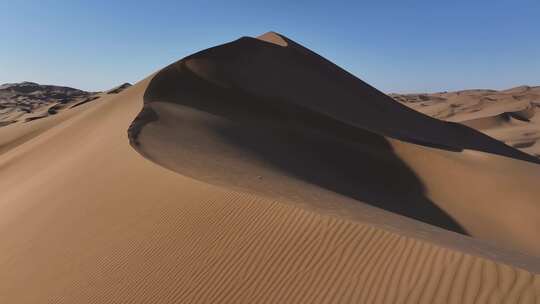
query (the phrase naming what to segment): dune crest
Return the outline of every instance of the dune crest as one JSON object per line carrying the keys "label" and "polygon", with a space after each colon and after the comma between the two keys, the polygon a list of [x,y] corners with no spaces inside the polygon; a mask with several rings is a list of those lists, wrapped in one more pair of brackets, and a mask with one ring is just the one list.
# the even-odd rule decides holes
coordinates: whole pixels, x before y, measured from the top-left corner
{"label": "dune crest", "polygon": [[277,33],[275,32],[268,32],[264,34],[257,37],[256,39],[260,39],[259,40],[268,42],[281,46],[285,47],[289,45],[288,44],[285,38]]}

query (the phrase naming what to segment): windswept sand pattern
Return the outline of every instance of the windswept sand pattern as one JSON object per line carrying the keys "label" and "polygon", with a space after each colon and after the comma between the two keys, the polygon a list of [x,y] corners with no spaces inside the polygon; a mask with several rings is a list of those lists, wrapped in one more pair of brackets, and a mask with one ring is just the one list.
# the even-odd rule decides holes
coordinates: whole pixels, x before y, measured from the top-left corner
{"label": "windswept sand pattern", "polygon": [[[191,185],[187,179],[183,187],[194,187],[206,194],[188,194],[181,203],[171,202],[140,210],[141,220],[125,221],[109,231],[115,235],[102,240],[84,239],[91,243],[103,243],[100,247],[89,250],[73,265],[52,264],[47,267],[59,267],[59,277],[40,277],[29,280],[46,280],[45,289],[57,284],[57,295],[41,301],[48,303],[260,303],[538,303],[540,299],[540,276],[522,270],[384,231],[375,227],[309,212],[289,205],[263,200],[253,196],[213,190],[197,184]],[[24,293],[24,289],[8,289],[1,294]],[[44,255],[39,259],[55,261],[55,257]]]}
{"label": "windswept sand pattern", "polygon": [[[222,226],[216,229],[227,235],[241,235],[231,241],[221,239],[221,235],[209,234],[216,238],[197,242],[205,244],[222,244],[226,249],[205,247],[204,252],[220,252],[219,260],[214,256],[205,261],[202,268],[195,272],[193,277],[187,277],[192,288],[187,288],[170,300],[188,303],[192,302],[205,303],[360,303],[533,303],[537,300],[540,277],[481,259],[443,249],[367,226],[316,215],[288,207],[271,205],[256,213],[234,214],[223,214],[223,221],[238,223],[235,227],[244,226],[250,233],[239,234],[239,230],[232,231]],[[253,205],[262,203],[255,202],[244,207],[250,210]],[[216,286],[210,292],[206,286]]]}

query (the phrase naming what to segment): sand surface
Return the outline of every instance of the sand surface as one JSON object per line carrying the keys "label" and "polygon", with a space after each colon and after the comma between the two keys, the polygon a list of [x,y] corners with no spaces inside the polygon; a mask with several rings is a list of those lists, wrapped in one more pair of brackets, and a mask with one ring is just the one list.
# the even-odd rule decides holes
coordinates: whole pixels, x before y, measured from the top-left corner
{"label": "sand surface", "polygon": [[0,128],[0,283],[0,302],[12,303],[536,303],[540,302],[540,244],[535,241],[540,225],[537,159],[469,128],[416,113],[284,37],[269,33],[260,39],[246,38],[187,57],[125,90],[33,122],[13,124]]}

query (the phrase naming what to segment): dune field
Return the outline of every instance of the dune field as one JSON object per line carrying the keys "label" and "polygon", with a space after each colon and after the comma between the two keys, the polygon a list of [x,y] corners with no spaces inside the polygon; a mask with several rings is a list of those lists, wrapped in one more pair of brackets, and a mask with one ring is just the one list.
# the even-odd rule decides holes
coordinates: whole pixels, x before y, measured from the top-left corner
{"label": "dune field", "polygon": [[[271,32],[256,38],[246,37],[187,56],[132,85],[67,101],[44,101],[37,109],[24,110],[0,109],[0,118],[7,122],[0,131],[0,303],[540,303],[540,187],[540,170],[535,129],[538,88],[526,87],[495,93],[452,93],[388,96],[283,35]],[[494,102],[492,95],[503,94],[513,102]],[[16,107],[26,109],[29,98],[24,93]],[[51,114],[47,109],[58,104],[67,104]],[[39,120],[25,118],[45,113]]]}
{"label": "dune field", "polygon": [[403,95],[391,94],[395,99],[416,110],[436,118],[460,123],[473,128],[531,155],[540,156],[540,121],[536,113],[540,107],[540,86],[522,86],[500,91],[492,90],[468,90],[452,92],[444,92],[429,94],[407,94]]}

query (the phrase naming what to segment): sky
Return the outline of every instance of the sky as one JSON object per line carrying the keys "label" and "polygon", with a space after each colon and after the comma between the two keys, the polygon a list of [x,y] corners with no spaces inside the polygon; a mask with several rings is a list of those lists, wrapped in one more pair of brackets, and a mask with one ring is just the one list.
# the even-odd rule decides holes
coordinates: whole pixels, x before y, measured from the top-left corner
{"label": "sky", "polygon": [[204,0],[190,1],[102,1],[0,0],[0,83],[27,81],[70,86],[91,91],[106,90],[125,82],[135,83],[163,67],[197,51],[234,40],[242,36],[257,36],[268,31],[276,31],[316,52],[384,92],[430,92],[477,88],[502,89],[520,85],[540,85],[540,0],[484,0],[350,1],[208,1]]}

